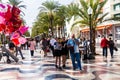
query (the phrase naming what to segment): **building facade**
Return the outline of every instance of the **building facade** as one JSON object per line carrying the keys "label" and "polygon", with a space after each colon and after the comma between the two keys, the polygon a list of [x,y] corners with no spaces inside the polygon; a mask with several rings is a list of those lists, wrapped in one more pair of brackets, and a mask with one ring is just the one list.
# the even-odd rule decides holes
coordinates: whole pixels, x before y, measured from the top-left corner
{"label": "building facade", "polygon": [[110,0],[112,1],[111,4],[112,12],[111,10],[112,16],[116,17],[120,17],[120,0]]}
{"label": "building facade", "polygon": [[[102,23],[103,24],[99,24],[96,29],[96,38],[101,37],[104,35],[107,37],[111,37],[115,40],[120,40],[120,21],[116,21],[112,20],[111,21],[107,21]],[[105,19],[109,19],[115,17],[120,17],[120,0],[108,0],[106,4],[103,8],[102,10],[103,14],[105,13],[109,13],[105,18]],[[83,30],[82,28],[80,32],[82,36],[87,36],[85,37],[89,38],[89,28],[84,28]],[[104,0],[99,0],[102,1]],[[76,1],[77,3],[77,0]]]}

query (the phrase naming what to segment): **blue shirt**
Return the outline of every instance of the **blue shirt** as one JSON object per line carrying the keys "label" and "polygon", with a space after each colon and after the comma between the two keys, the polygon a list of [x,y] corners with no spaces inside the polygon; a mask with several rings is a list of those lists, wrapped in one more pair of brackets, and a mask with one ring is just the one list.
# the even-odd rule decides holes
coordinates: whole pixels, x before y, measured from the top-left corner
{"label": "blue shirt", "polygon": [[74,43],[73,39],[69,39],[67,42],[67,45],[74,46],[75,43]]}
{"label": "blue shirt", "polygon": [[79,47],[77,43],[76,45],[76,41],[78,41],[78,42],[80,41],[76,39],[72,40],[74,39],[69,39],[67,43],[67,45],[74,46],[74,53],[78,53],[79,51]]}

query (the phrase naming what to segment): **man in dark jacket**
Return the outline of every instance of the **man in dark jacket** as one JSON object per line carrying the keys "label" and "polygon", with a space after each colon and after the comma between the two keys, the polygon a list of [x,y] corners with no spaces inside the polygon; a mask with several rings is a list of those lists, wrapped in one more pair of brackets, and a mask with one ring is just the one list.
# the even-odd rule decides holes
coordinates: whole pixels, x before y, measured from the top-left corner
{"label": "man in dark jacket", "polygon": [[113,58],[114,48],[114,42],[110,37],[108,42],[109,46],[109,51],[110,49],[111,58]]}

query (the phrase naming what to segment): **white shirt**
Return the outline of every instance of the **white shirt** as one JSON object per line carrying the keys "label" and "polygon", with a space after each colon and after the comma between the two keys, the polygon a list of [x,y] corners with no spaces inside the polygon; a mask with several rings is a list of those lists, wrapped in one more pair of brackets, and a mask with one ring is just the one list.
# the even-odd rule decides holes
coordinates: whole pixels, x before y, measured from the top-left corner
{"label": "white shirt", "polygon": [[50,41],[50,43],[53,47],[54,45],[54,44],[56,41],[53,37]]}

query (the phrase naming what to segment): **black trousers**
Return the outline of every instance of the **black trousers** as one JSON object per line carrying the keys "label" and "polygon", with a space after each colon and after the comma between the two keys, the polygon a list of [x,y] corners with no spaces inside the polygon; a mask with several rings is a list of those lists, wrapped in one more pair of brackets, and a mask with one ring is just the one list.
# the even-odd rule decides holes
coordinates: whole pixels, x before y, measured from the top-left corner
{"label": "black trousers", "polygon": [[30,50],[31,57],[32,56],[34,56],[34,50]]}
{"label": "black trousers", "polygon": [[21,58],[24,58],[20,47],[16,47],[16,55],[17,57],[19,51]]}

